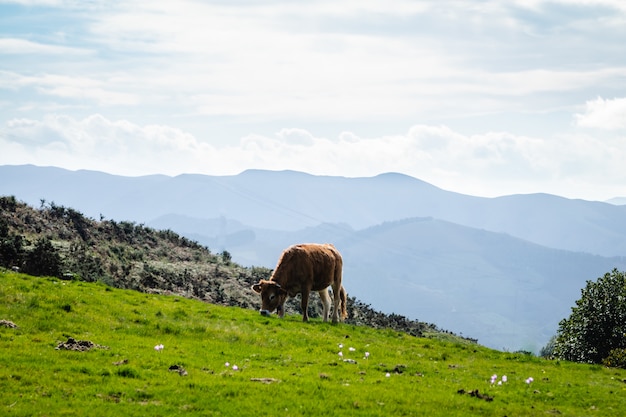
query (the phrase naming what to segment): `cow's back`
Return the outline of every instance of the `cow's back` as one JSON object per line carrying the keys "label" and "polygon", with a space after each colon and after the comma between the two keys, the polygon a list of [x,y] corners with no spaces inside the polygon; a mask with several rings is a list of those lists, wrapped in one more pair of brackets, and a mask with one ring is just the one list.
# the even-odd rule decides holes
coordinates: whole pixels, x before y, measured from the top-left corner
{"label": "cow's back", "polygon": [[305,288],[315,291],[318,291],[328,287],[336,279],[341,280],[342,259],[340,254],[336,248],[331,244],[298,244],[287,248],[282,254],[275,270],[273,280],[277,282],[291,293],[296,293]]}

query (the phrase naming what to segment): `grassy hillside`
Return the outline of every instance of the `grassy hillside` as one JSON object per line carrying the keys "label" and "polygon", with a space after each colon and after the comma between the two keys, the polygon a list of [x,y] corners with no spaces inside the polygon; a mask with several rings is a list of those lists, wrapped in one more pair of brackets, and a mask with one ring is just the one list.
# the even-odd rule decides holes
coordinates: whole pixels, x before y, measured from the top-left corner
{"label": "grassy hillside", "polygon": [[[260,297],[249,288],[260,279],[269,279],[272,270],[262,267],[243,267],[231,261],[229,252],[215,254],[208,248],[168,230],[156,230],[134,222],[100,219],[99,221],[86,217],[76,210],[43,201],[40,208],[36,209],[11,197],[0,197],[0,267],[15,268],[33,275],[46,275],[90,282],[102,282],[116,288],[131,289],[149,293],[174,294],[215,304],[256,309],[260,308]],[[349,323],[401,330],[414,335],[419,335],[442,332],[435,325],[407,319],[403,316],[378,312],[353,297],[348,298]],[[321,304],[316,294],[313,302],[309,303],[309,316],[316,317],[321,316]],[[293,298],[285,305],[288,313],[300,313],[300,298]]]}
{"label": "grassy hillside", "polygon": [[[287,316],[284,320],[263,317],[253,310],[217,305],[173,295],[153,294],[114,288],[104,284],[35,277],[0,270],[0,415],[33,416],[90,415],[104,416],[245,415],[318,416],[324,414],[336,415],[521,416],[569,415],[622,416],[626,406],[626,371],[595,366],[547,361],[526,355],[498,352],[458,339],[454,341],[412,337],[406,333],[345,324],[333,325],[315,319],[303,324],[298,316]],[[92,348],[84,351],[62,349],[58,346]]]}

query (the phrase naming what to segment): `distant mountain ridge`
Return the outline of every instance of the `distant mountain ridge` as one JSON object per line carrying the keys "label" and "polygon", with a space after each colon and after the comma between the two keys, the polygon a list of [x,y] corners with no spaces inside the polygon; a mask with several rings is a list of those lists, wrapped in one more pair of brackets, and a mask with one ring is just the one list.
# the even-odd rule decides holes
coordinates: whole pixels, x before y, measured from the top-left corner
{"label": "distant mountain ridge", "polygon": [[570,199],[544,194],[515,195],[492,198],[473,197],[446,191],[407,175],[388,173],[369,178],[318,176],[292,171],[267,171],[251,170],[232,176],[181,175],[174,177],[159,175],[130,178],[89,171],[76,171],[28,166],[0,166],[0,192],[37,206],[41,199],[73,207],[90,216],[135,221],[160,229],[170,229],[210,247],[214,251],[228,250],[237,263],[273,267],[281,250],[290,244],[307,241],[334,242],[344,255],[346,284],[348,292],[384,311],[439,324],[455,332],[478,338],[480,343],[497,348],[538,350],[554,332],[559,320],[567,316],[586,280],[593,280],[614,268],[626,270],[626,206]]}
{"label": "distant mountain ridge", "polygon": [[616,205],[626,205],[626,197],[615,197],[605,201],[608,203]]}
{"label": "distant mountain ridge", "polygon": [[0,193],[18,195],[22,200],[35,205],[42,199],[53,200],[57,203],[79,208],[87,215],[97,218],[101,214],[108,218],[127,218],[147,224],[172,213],[199,219],[225,218],[235,220],[253,228],[292,231],[325,223],[345,223],[358,230],[388,221],[416,217],[432,217],[471,227],[509,234],[544,246],[607,256],[626,256],[626,206],[580,200],[572,200],[545,194],[514,195],[494,198],[473,197],[443,190],[417,179],[401,174],[384,174],[369,178],[354,178],[318,176],[292,171],[268,171],[250,170],[234,176],[212,176],[188,174],[171,177],[160,175],[140,177],[123,177],[91,171],[77,171],[29,166],[0,166]]}

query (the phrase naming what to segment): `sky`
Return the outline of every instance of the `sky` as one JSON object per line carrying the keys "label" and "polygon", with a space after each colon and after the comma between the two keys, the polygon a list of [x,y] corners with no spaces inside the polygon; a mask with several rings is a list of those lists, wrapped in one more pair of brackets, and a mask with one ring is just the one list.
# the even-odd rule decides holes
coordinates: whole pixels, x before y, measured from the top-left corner
{"label": "sky", "polygon": [[447,190],[488,197],[522,193],[549,193],[571,198],[603,200],[626,195],[626,3],[622,0],[382,0],[265,0],[144,0],[0,0],[0,165],[32,164],[131,175],[196,173],[214,175],[234,175],[247,169],[294,170],[320,175],[367,177],[387,172],[402,172]]}

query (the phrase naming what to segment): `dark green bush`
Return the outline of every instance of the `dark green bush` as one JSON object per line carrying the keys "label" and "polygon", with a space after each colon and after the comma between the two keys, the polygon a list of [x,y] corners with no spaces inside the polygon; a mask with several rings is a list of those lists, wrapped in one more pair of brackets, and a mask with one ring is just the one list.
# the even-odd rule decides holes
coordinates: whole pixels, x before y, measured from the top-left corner
{"label": "dark green bush", "polygon": [[8,226],[4,220],[0,219],[0,265],[8,268],[16,266],[21,266],[24,256],[24,240],[22,236],[10,233]]}
{"label": "dark green bush", "polygon": [[619,349],[614,349],[610,351],[609,356],[602,361],[603,365],[614,368],[622,368],[626,369],[626,349],[622,348],[617,348]]}
{"label": "dark green bush", "polygon": [[61,277],[62,261],[57,249],[53,246],[51,240],[47,238],[41,238],[36,243],[34,249],[27,253],[24,268],[24,272],[31,275],[40,276],[48,276]]}
{"label": "dark green bush", "polygon": [[572,308],[572,313],[570,317],[560,322],[553,354],[558,358],[578,362],[594,363],[598,364],[608,357],[612,350],[626,348],[626,275],[615,269],[610,273],[606,274],[595,282],[587,280],[587,285],[582,291],[581,298],[576,301],[576,306]]}

